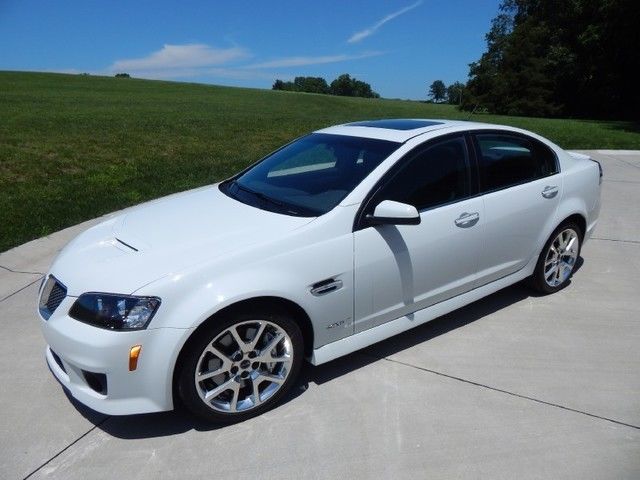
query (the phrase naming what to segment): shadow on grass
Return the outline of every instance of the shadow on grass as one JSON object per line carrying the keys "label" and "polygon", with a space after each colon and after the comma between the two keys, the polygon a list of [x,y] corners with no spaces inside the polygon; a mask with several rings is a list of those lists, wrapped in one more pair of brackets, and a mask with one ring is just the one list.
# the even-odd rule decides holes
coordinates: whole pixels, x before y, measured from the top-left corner
{"label": "shadow on grass", "polygon": [[606,128],[612,130],[617,130],[632,133],[640,133],[640,122],[634,121],[601,121],[601,124]]}
{"label": "shadow on grass", "polygon": [[[520,301],[539,295],[526,285],[520,282],[453,312],[359,351],[319,366],[304,364],[298,382],[282,403],[288,402],[304,394],[310,384],[322,385],[382,359],[470,324]],[[100,429],[112,436],[123,439],[137,439],[168,436],[183,433],[191,430],[202,431],[211,431],[224,428],[206,423],[181,410],[159,413],[110,417],[97,413],[76,401],[67,393],[69,399],[81,414]],[[260,422],[260,416],[243,423]],[[583,265],[583,259],[579,258],[576,271]]]}

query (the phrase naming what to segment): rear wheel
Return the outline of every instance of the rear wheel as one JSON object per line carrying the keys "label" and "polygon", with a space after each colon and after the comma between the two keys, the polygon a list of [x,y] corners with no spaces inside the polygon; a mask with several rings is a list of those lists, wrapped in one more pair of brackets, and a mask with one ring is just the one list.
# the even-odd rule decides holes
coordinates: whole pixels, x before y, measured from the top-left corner
{"label": "rear wheel", "polygon": [[235,423],[260,414],[276,405],[293,385],[300,370],[304,350],[302,334],[296,322],[285,313],[247,312],[238,312],[213,321],[198,333],[198,337],[188,345],[178,376],[178,390],[180,398],[187,409],[203,419],[217,423]]}
{"label": "rear wheel", "polygon": [[532,278],[532,283],[535,289],[546,294],[553,293],[565,287],[568,283],[575,269],[580,252],[583,234],[579,226],[572,222],[568,222],[558,227],[547,242],[541,253]]}

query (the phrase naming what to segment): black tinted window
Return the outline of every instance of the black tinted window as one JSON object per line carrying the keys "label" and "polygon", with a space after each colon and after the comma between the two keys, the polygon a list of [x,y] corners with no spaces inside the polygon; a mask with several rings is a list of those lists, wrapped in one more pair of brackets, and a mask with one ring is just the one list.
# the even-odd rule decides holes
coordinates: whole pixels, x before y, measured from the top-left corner
{"label": "black tinted window", "polygon": [[530,181],[557,173],[557,167],[554,153],[545,146],[535,141],[517,136],[498,134],[476,134],[480,152],[480,162],[483,191],[491,191]]}
{"label": "black tinted window", "polygon": [[392,200],[413,205],[419,210],[456,201],[469,195],[468,156],[466,145],[463,137],[444,141],[430,147],[411,158],[391,180],[382,189],[376,197],[376,203],[383,200]]}

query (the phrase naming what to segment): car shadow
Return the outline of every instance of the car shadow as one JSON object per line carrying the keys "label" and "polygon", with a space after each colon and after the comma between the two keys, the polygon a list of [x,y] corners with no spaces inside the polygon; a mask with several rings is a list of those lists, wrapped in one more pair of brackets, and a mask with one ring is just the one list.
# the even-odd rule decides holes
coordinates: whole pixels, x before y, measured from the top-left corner
{"label": "car shadow", "polygon": [[[308,389],[309,384],[322,385],[392,355],[480,320],[489,315],[528,298],[541,296],[524,283],[520,282],[443,316],[354,353],[319,366],[315,366],[305,363],[298,381],[283,403],[289,402],[303,394]],[[191,430],[202,431],[212,431],[222,427],[209,424],[194,417],[181,409],[171,412],[122,416],[106,416],[98,413],[79,403],[65,390],[66,395],[79,413],[101,430],[115,437],[123,439],[137,439],[167,436],[183,433]],[[576,267],[576,272],[583,266],[583,259],[579,257]]]}

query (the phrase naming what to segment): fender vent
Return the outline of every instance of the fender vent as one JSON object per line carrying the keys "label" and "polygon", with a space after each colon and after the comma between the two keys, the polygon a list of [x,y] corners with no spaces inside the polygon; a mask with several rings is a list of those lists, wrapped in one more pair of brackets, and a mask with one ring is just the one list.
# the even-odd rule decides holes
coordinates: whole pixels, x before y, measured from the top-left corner
{"label": "fender vent", "polygon": [[342,280],[331,278],[318,282],[312,285],[310,292],[315,296],[321,296],[332,292],[338,290],[342,288],[343,284]]}

